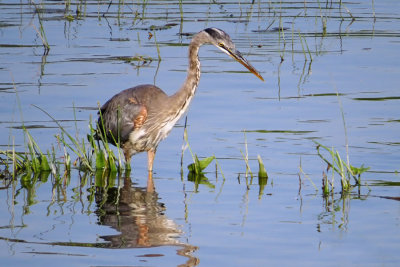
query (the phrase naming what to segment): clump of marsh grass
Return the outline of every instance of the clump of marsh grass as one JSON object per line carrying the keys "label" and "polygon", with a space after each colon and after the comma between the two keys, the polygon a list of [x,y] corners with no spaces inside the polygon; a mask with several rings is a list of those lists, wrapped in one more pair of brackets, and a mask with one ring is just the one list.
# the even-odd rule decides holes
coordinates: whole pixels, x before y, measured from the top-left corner
{"label": "clump of marsh grass", "polygon": [[[97,130],[92,127],[91,119],[89,124],[90,130],[90,134],[87,136],[93,150],[93,152],[96,156],[96,167],[102,169],[107,168],[108,167],[111,172],[122,171],[122,158],[120,150],[120,140],[113,137],[113,140],[116,145],[118,152],[118,159],[115,155],[113,151],[110,146],[106,137],[107,135],[105,131],[104,123],[102,115],[100,111],[100,105],[99,108],[100,121],[101,125],[97,125]],[[130,163],[126,162],[125,168],[130,170]],[[99,140],[96,145],[95,139]]]}
{"label": "clump of marsh grass", "polygon": [[[16,152],[14,143],[10,150],[0,150],[0,158],[5,168],[4,172],[8,172],[11,168],[12,178],[23,174],[36,176],[44,172],[50,172],[56,177],[68,177],[72,168],[76,168],[80,171],[87,173],[101,174],[101,176],[112,174],[121,173],[123,164],[118,142],[117,141],[118,156],[116,156],[106,140],[102,137],[106,135],[93,128],[91,118],[89,124],[89,132],[85,138],[81,138],[77,133],[75,137],[67,131],[58,121],[42,108],[34,106],[43,112],[54,121],[62,132],[56,136],[57,142],[62,151],[61,157],[58,157],[56,150],[52,144],[51,152],[43,153],[39,146],[27,129],[23,127],[26,143],[24,152]],[[98,135],[100,140],[96,141]],[[126,168],[130,167],[128,162]],[[74,111],[75,122],[76,116]]]}
{"label": "clump of marsh grass", "polygon": [[46,154],[42,153],[38,145],[33,138],[27,129],[25,127],[23,128],[25,139],[27,140],[25,152],[19,152],[15,151],[14,145],[11,150],[0,150],[0,155],[6,157],[2,161],[5,165],[7,169],[9,168],[11,163],[13,167],[13,173],[23,171],[39,173],[42,171],[49,171],[51,170],[48,158],[50,155],[50,153]]}
{"label": "clump of marsh grass", "polygon": [[[323,190],[324,194],[329,194],[334,192],[334,173],[339,173],[342,190],[342,192],[350,192],[354,186],[361,185],[361,174],[369,170],[371,168],[366,167],[362,164],[360,167],[356,167],[344,161],[337,150],[333,148],[329,148],[315,141],[313,142],[317,144],[316,148],[318,156],[326,162],[328,166],[327,168],[327,172],[332,168],[332,177],[330,181],[325,173],[323,176]],[[332,160],[329,160],[322,154],[320,150],[321,148],[325,150],[330,156]],[[354,179],[355,184],[351,185],[351,179]]]}
{"label": "clump of marsh grass", "polygon": [[[257,155],[258,167],[258,175],[259,195],[260,199],[263,194],[264,190],[268,182],[268,175],[264,164],[260,155]],[[250,168],[247,142],[246,131],[244,131],[245,147],[245,152],[244,154],[242,150],[240,150],[241,153],[246,166],[246,174],[245,172],[246,184],[248,190],[253,183],[253,181],[254,175]],[[250,175],[250,183],[248,180],[248,175]]]}
{"label": "clump of marsh grass", "polygon": [[[346,161],[342,159],[339,153],[336,149],[325,146],[314,140],[312,141],[317,145],[316,147],[318,155],[322,160],[326,162],[328,166],[326,171],[332,170],[332,177],[330,181],[324,172],[323,177],[322,188],[325,195],[334,193],[334,175],[335,173],[339,174],[341,183],[342,193],[350,192],[355,186],[361,186],[361,174],[369,170],[371,167],[365,167],[363,163],[360,167],[356,167],[350,164],[348,139],[346,123],[344,115],[343,108],[339,92],[335,87],[341,114],[344,129],[346,153]],[[321,148],[330,155],[331,160],[329,160],[322,154],[320,150]],[[354,178],[355,184],[351,184],[352,179]]]}

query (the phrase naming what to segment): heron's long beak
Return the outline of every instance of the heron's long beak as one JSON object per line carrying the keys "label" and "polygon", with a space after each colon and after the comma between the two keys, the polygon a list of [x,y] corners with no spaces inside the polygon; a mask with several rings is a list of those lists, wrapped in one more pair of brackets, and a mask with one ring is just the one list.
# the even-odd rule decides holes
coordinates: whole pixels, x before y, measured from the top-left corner
{"label": "heron's long beak", "polygon": [[219,47],[221,50],[236,60],[244,66],[252,73],[257,76],[260,80],[264,81],[264,79],[254,67],[243,57],[241,53],[237,50],[231,51],[233,50],[229,49],[221,44]]}

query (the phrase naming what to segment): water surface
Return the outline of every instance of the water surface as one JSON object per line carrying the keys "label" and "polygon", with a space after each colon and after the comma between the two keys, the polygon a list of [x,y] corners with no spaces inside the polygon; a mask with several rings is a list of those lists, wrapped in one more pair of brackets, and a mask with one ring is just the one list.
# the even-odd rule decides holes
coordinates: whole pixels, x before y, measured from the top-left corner
{"label": "water surface", "polygon": [[[116,266],[171,266],[184,264],[188,266],[335,265],[396,265],[399,261],[400,215],[399,192],[400,141],[399,76],[400,4],[392,1],[369,1],[343,2],[333,1],[281,2],[259,1],[252,2],[184,1],[181,14],[179,1],[130,1],[126,3],[98,1],[74,2],[68,7],[63,2],[39,1],[36,7],[28,2],[2,1],[0,11],[0,149],[7,149],[14,143],[17,150],[25,151],[22,126],[26,126],[43,151],[58,145],[55,136],[61,132],[51,119],[33,105],[43,108],[75,135],[76,124],[81,137],[86,136],[90,116],[95,117],[97,105],[121,90],[142,83],[156,84],[169,94],[175,92],[184,79],[187,66],[187,48],[192,34],[206,27],[219,27],[229,33],[237,47],[261,73],[266,81],[262,82],[212,46],[201,47],[202,79],[188,115],[188,135],[191,148],[200,158],[216,155],[218,162],[217,172],[214,163],[208,167],[201,184],[192,183],[186,166],[193,161],[187,149],[181,164],[184,120],[179,121],[172,133],[158,148],[154,173],[156,193],[146,193],[146,155],[140,154],[132,159],[132,173],[106,178],[72,171],[69,179],[59,182],[50,174],[33,179],[20,177],[10,183],[9,176],[1,177],[0,257],[5,265],[41,265]],[[350,161],[353,166],[369,166],[370,170],[361,176],[361,185],[347,194],[341,195],[339,176],[335,174],[335,193],[325,198],[320,187],[327,165],[317,154],[313,140],[337,149],[345,160],[347,141]],[[258,154],[262,159],[270,176],[265,186],[258,181]],[[38,10],[42,17],[42,22],[50,48],[46,56],[39,33]],[[246,176],[246,165],[243,156],[247,147],[250,169],[256,177]],[[127,61],[134,56],[145,60]]]}

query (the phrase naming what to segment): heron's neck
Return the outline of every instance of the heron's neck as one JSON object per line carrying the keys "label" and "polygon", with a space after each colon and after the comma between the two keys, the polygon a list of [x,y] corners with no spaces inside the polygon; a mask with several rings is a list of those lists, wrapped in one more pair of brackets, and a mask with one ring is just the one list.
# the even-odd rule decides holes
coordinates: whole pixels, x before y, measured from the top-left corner
{"label": "heron's neck", "polygon": [[175,94],[170,97],[171,100],[170,105],[174,107],[172,110],[176,111],[178,117],[182,116],[187,109],[196,91],[200,78],[200,62],[198,58],[198,54],[199,48],[202,43],[200,37],[198,33],[192,40],[189,46],[189,65],[186,78],[183,84],[179,90]]}

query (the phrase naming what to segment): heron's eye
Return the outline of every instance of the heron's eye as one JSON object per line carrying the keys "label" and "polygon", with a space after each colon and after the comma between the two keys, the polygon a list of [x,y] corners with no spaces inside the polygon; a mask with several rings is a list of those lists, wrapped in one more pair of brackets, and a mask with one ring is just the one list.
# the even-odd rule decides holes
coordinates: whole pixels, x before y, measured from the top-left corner
{"label": "heron's eye", "polygon": [[224,47],[224,44],[223,43],[219,43],[217,44],[221,47]]}

